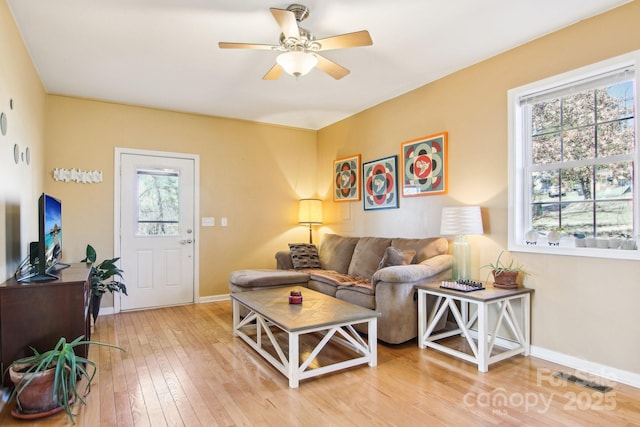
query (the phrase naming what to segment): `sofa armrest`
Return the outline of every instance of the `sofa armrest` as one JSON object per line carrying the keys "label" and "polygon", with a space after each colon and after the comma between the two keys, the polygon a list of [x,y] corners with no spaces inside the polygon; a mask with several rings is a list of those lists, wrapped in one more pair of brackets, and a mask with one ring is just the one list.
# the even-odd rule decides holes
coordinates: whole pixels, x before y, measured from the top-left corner
{"label": "sofa armrest", "polygon": [[289,270],[293,269],[293,263],[291,258],[291,254],[289,250],[282,250],[275,253],[275,258],[277,263],[276,268],[280,270]]}
{"label": "sofa armrest", "polygon": [[374,284],[381,281],[392,283],[416,282],[434,276],[452,267],[452,256],[448,254],[443,254],[432,257],[418,264],[405,265],[385,267],[375,272],[372,278]]}

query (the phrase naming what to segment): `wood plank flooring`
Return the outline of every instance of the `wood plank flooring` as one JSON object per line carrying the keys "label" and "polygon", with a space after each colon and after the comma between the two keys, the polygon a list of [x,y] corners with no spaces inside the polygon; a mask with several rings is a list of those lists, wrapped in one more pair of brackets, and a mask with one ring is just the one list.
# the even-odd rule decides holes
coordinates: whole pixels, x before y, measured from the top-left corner
{"label": "wood plank flooring", "polygon": [[[396,346],[378,345],[378,367],[362,366],[302,381],[298,389],[289,389],[287,380],[241,340],[232,336],[231,302],[218,302],[125,313],[99,317],[92,338],[98,341],[114,343],[128,350],[124,352],[93,346],[89,357],[98,364],[98,373],[85,405],[75,405],[77,426],[420,426],[488,426],[499,425],[588,426],[623,426],[640,425],[640,389],[614,383],[612,392],[602,393],[554,378],[552,374],[559,371],[580,375],[591,380],[597,379],[533,357],[516,357],[490,366],[489,373],[479,373],[475,366],[430,349],[419,350],[415,341]],[[0,411],[0,426],[63,426],[69,424],[64,413],[36,421],[15,420],[10,414],[13,404],[9,402]]]}

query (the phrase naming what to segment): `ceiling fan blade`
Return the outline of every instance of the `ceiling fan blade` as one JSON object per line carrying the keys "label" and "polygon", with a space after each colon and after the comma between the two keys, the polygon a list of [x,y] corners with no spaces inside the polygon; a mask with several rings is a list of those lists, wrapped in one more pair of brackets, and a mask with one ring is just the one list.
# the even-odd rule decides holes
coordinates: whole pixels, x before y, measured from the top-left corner
{"label": "ceiling fan blade", "polygon": [[315,41],[321,45],[319,51],[362,46],[368,46],[373,44],[373,42],[368,31],[364,30],[356,32],[350,33],[329,37]]}
{"label": "ceiling fan blade", "polygon": [[286,38],[292,38],[300,39],[300,33],[298,25],[294,13],[288,10],[279,9],[275,8],[270,8],[271,12],[281,29]]}
{"label": "ceiling fan blade", "polygon": [[279,79],[284,71],[284,69],[277,63],[263,76],[263,80],[275,80]]}
{"label": "ceiling fan blade", "polygon": [[219,47],[223,49],[248,49],[267,50],[271,50],[278,49],[278,46],[269,45],[261,44],[236,43],[230,42],[219,42]]}
{"label": "ceiling fan blade", "polygon": [[320,55],[316,54],[318,61],[316,67],[320,69],[328,74],[335,79],[339,80],[351,72],[347,69],[324,57]]}

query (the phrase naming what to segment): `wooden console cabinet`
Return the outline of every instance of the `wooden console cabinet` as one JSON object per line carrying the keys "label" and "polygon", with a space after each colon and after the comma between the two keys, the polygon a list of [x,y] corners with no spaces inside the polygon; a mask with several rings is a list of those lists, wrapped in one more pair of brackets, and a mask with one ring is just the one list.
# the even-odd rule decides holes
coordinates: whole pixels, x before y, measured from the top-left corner
{"label": "wooden console cabinet", "polygon": [[[90,323],[91,282],[89,265],[80,262],[56,273],[61,279],[45,282],[36,282],[19,283],[13,278],[0,285],[0,354],[3,385],[8,385],[10,381],[7,374],[6,382],[4,372],[14,360],[33,354],[30,346],[41,352],[51,349],[62,336],[70,341],[82,335],[88,340],[91,332]],[[76,352],[86,358],[88,351],[87,345]]]}

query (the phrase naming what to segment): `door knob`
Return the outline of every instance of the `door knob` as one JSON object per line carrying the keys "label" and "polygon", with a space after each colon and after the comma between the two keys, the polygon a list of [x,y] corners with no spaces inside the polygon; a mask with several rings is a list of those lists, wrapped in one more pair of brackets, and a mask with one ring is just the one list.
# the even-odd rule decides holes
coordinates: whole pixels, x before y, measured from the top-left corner
{"label": "door knob", "polygon": [[184,240],[180,240],[179,243],[183,245],[188,244],[190,244],[194,241],[191,239],[182,239]]}

